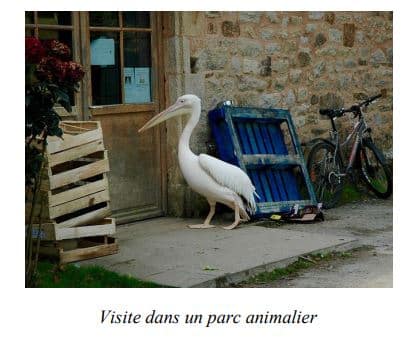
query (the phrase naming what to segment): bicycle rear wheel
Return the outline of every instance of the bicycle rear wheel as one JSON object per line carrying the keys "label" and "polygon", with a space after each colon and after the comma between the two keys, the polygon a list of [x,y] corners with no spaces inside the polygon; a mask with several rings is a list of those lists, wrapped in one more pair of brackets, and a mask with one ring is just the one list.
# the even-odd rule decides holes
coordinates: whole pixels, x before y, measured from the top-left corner
{"label": "bicycle rear wheel", "polygon": [[313,146],[308,155],[307,166],[308,170],[318,202],[322,203],[324,209],[332,208],[336,206],[340,198],[343,189],[344,183],[342,175],[343,169],[343,164],[339,155],[335,156],[335,148],[332,144],[325,142],[318,142]]}
{"label": "bicycle rear wheel", "polygon": [[368,187],[380,198],[388,198],[392,192],[392,175],[386,164],[385,159],[382,153],[375,145],[371,139],[367,138],[362,140],[363,141],[358,153],[358,157],[360,161],[361,177]]}

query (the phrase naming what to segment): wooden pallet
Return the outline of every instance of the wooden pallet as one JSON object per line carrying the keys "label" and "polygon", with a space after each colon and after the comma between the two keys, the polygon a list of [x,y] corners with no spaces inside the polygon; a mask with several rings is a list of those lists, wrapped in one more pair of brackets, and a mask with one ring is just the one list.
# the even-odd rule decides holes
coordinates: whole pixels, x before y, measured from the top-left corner
{"label": "wooden pallet", "polygon": [[96,236],[87,238],[55,241],[43,241],[39,252],[40,256],[46,256],[58,259],[60,264],[65,264],[78,261],[95,258],[108,255],[116,254],[119,248],[117,241],[115,238],[107,236]]}
{"label": "wooden pallet", "polygon": [[215,141],[219,157],[223,160],[239,167],[248,174],[260,198],[256,200],[257,210],[253,216],[257,218],[279,213],[288,214],[293,207],[297,206],[301,209],[307,206],[317,206],[316,198],[301,149],[296,129],[289,111],[281,109],[268,109],[241,107],[222,105],[209,112],[208,116],[213,137]]}
{"label": "wooden pallet", "polygon": [[[41,190],[39,202],[35,206],[35,214],[39,214],[42,201],[44,202],[41,218],[41,223],[53,223],[57,229],[69,228],[94,223],[110,215],[110,201],[108,180],[106,174],[109,170],[109,164],[107,152],[104,148],[102,132],[99,122],[62,122],[61,126],[64,132],[63,139],[56,137],[49,137],[46,151],[45,166],[42,175]],[[27,194],[27,204],[26,221],[29,222],[29,215],[31,196]],[[34,220],[39,223],[39,219]]]}

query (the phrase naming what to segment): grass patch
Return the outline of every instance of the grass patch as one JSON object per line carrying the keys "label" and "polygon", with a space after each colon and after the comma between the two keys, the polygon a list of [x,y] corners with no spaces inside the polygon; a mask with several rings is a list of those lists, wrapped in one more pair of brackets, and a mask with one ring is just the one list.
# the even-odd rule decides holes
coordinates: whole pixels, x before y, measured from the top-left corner
{"label": "grass patch", "polygon": [[167,287],[152,282],[142,281],[128,275],[123,275],[110,271],[98,266],[77,266],[73,264],[66,265],[60,268],[57,265],[50,262],[43,261],[39,261],[38,266],[36,282],[36,287],[43,288],[152,288]]}
{"label": "grass patch", "polygon": [[350,203],[353,202],[362,200],[366,198],[366,197],[357,187],[352,184],[346,184],[343,188],[342,194],[340,200],[340,204]]}
{"label": "grass patch", "polygon": [[282,268],[277,268],[272,271],[268,272],[264,272],[256,275],[245,281],[239,284],[245,286],[248,284],[264,284],[286,278],[287,277],[292,277],[297,276],[300,271],[316,266],[319,262],[325,262],[333,260],[349,258],[353,256],[353,252],[357,250],[350,250],[345,252],[335,252],[323,253],[311,254],[299,257],[298,260]]}

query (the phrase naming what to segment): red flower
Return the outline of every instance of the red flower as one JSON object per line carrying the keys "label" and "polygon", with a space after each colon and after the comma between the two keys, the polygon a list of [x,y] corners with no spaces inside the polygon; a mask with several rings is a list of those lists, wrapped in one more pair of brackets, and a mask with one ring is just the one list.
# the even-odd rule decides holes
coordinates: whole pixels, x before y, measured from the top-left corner
{"label": "red flower", "polygon": [[83,77],[85,73],[81,65],[76,62],[72,61],[68,61],[70,62],[66,62],[66,79],[68,82],[72,82],[76,83],[80,81]]}
{"label": "red flower", "polygon": [[56,40],[46,40],[42,42],[49,56],[54,56],[58,57],[63,60],[67,60],[70,59],[71,53],[70,48],[66,45]]}
{"label": "red flower", "polygon": [[37,76],[40,80],[46,80],[52,82],[64,82],[66,75],[66,64],[60,60],[55,57],[49,56],[45,56],[40,62],[37,66],[36,72]]}
{"label": "red flower", "polygon": [[37,63],[44,57],[46,52],[44,47],[41,42],[41,41],[36,38],[32,37],[26,37],[25,40],[25,58],[28,63],[32,63],[36,64]]}

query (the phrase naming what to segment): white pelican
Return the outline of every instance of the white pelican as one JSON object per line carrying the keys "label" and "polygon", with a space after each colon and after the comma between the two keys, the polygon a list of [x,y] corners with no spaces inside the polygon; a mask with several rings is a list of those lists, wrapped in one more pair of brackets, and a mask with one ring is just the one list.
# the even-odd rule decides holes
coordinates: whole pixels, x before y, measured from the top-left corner
{"label": "white pelican", "polygon": [[[250,218],[245,210],[248,210],[251,214],[255,212],[256,205],[254,195],[256,195],[255,188],[246,173],[238,167],[222,161],[206,154],[195,155],[191,150],[189,146],[189,141],[193,130],[199,121],[201,110],[201,101],[196,95],[185,95],[178,98],[174,104],[151,119],[139,130],[139,133],[160,123],[170,118],[186,114],[191,115],[180,138],[178,148],[178,158],[181,171],[189,186],[196,192],[204,196],[207,200],[210,206],[210,210],[208,215],[203,224],[188,226],[191,228],[208,228],[215,227],[210,222],[215,212],[215,206],[217,202],[221,203],[226,205],[235,211],[235,220],[231,225],[222,227],[226,229],[234,229],[241,221],[248,221]],[[246,206],[244,205],[243,198],[246,202]]]}

